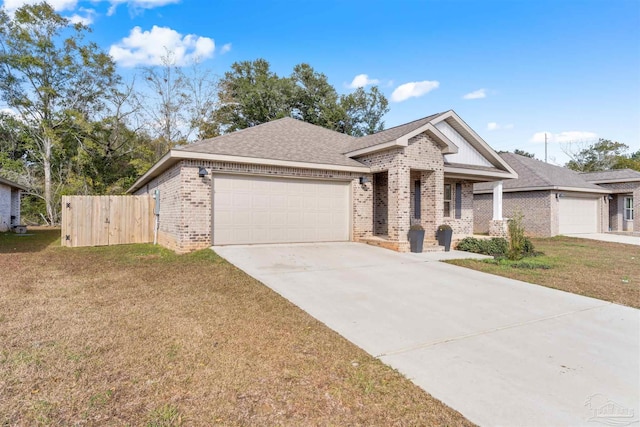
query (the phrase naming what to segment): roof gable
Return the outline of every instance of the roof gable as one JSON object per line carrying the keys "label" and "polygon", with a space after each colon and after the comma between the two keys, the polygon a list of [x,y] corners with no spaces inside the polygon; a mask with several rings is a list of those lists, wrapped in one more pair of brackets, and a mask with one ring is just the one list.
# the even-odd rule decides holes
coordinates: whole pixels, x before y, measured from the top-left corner
{"label": "roof gable", "polygon": [[444,157],[446,163],[455,163],[476,166],[492,167],[494,165],[490,162],[468,141],[450,125],[445,121],[441,121],[434,126],[439,130],[458,147],[458,153],[446,154]]}
{"label": "roof gable", "polygon": [[349,151],[355,151],[394,141],[426,125],[439,116],[446,113],[437,113],[411,122],[394,127],[372,134],[357,138],[349,147]]}

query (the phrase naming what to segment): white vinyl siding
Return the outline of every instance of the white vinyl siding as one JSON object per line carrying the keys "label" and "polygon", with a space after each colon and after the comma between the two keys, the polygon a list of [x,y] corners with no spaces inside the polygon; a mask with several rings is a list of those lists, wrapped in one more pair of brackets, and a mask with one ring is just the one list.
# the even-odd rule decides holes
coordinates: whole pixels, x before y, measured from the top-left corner
{"label": "white vinyl siding", "polygon": [[590,198],[568,197],[559,197],[559,234],[598,233],[598,199]]}
{"label": "white vinyl siding", "polygon": [[213,245],[348,241],[350,232],[350,183],[318,180],[230,175],[213,175]]}
{"label": "white vinyl siding", "polygon": [[446,122],[443,121],[436,124],[435,127],[458,147],[458,153],[445,155],[444,158],[447,163],[454,163],[490,167],[494,166],[479,152],[461,135],[452,127]]}

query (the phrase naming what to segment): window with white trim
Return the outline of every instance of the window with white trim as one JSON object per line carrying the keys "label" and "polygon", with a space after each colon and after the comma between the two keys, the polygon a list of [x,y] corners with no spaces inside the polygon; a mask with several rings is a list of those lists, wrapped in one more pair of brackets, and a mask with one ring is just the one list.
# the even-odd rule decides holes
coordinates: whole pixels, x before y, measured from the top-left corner
{"label": "window with white trim", "polygon": [[446,219],[447,218],[451,217],[452,197],[452,185],[450,184],[444,184],[444,202],[443,206],[444,206],[443,215]]}
{"label": "window with white trim", "polygon": [[633,197],[625,197],[624,200],[624,219],[630,221],[634,219]]}

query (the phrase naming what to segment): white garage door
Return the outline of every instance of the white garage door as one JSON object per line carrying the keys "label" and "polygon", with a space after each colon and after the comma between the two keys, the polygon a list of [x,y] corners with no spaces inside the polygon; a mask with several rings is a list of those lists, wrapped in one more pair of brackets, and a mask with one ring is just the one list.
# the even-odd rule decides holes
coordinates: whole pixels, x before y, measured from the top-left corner
{"label": "white garage door", "polygon": [[348,241],[350,226],[350,184],[346,182],[230,175],[213,175],[213,241],[215,245],[339,241]]}
{"label": "white garage door", "polygon": [[598,233],[598,199],[594,199],[570,197],[561,197],[559,200],[559,234],[587,233]]}

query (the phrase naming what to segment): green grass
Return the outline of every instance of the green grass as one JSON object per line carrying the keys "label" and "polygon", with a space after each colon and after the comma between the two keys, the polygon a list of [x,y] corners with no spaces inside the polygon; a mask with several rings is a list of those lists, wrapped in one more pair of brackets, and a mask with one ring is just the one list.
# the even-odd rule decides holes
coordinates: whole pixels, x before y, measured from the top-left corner
{"label": "green grass", "polygon": [[634,307],[640,308],[640,246],[581,239],[559,236],[554,238],[540,239],[532,239],[536,250],[543,253],[542,255],[513,262],[502,260],[457,260],[447,261],[453,264],[485,272],[528,282]]}

